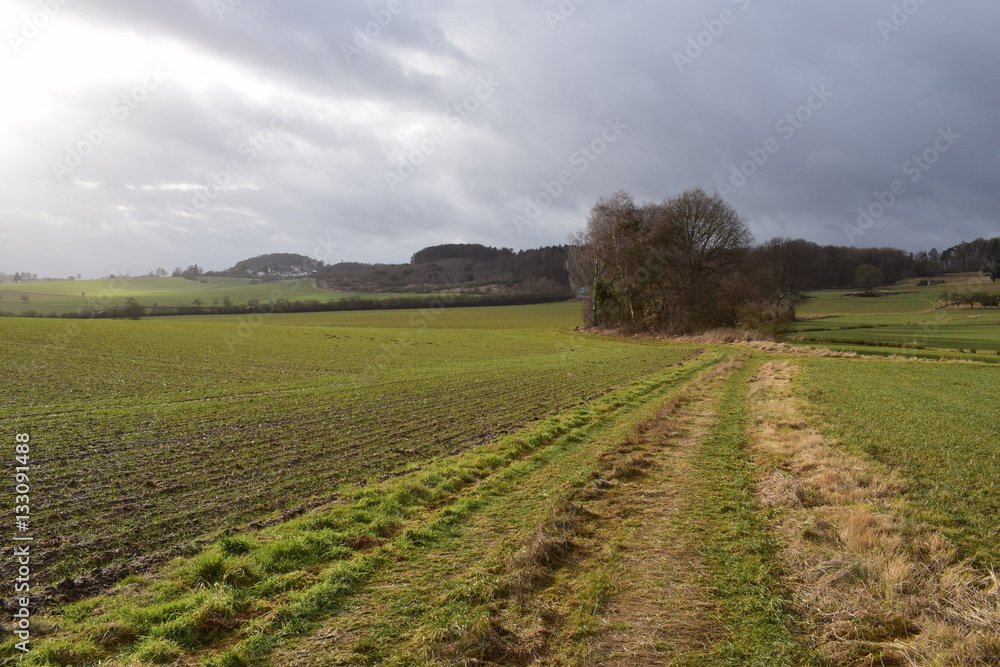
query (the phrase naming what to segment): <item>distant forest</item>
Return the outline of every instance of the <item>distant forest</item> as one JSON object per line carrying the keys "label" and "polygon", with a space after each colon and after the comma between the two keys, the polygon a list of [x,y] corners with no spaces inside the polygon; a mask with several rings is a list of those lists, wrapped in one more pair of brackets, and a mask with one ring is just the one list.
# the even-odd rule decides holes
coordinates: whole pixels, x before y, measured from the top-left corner
{"label": "distant forest", "polygon": [[[469,292],[519,291],[540,292],[571,291],[570,277],[566,267],[570,245],[518,251],[475,244],[448,244],[429,247],[414,253],[409,264],[378,264],[344,263],[321,267],[314,276],[330,289],[354,292],[423,292],[450,289]],[[947,249],[911,253],[894,248],[859,248],[847,246],[821,245],[803,240],[786,240],[794,249],[800,274],[795,288],[802,290],[854,288],[858,268],[864,264],[879,267],[887,284],[907,278],[935,277],[947,273],[976,272],[995,265],[1000,257],[1000,238],[964,242]]]}
{"label": "distant forest", "polygon": [[[567,264],[571,246],[565,245],[518,251],[475,244],[446,244],[427,247],[413,254],[409,264],[374,264],[343,262],[332,266],[301,254],[271,253],[243,260],[223,271],[207,271],[193,265],[185,269],[177,267],[171,275],[196,280],[203,276],[251,277],[264,281],[310,276],[318,280],[322,286],[332,290],[362,293],[422,293],[447,290],[471,293],[524,292],[569,294],[572,290]],[[892,248],[861,248],[818,244],[803,240],[784,241],[793,245],[800,260],[802,273],[799,290],[853,288],[858,267],[868,264],[878,267],[888,283],[911,277],[928,278],[948,273],[974,272],[995,267],[1000,259],[1000,238],[986,239],[981,238],[939,251],[935,249],[914,253]],[[28,272],[8,274],[0,271],[0,283],[62,280],[66,278],[42,278]],[[171,274],[160,267],[148,275],[166,276]],[[83,279],[82,274],[69,279]]]}
{"label": "distant forest", "polygon": [[469,293],[522,292],[570,294],[569,274],[566,267],[568,246],[556,246],[517,251],[507,248],[498,249],[477,244],[448,244],[425,248],[414,254],[409,264],[376,264],[342,263],[321,268],[315,276],[328,289],[353,292],[382,293],[432,292],[447,289]]}
{"label": "distant forest", "polygon": [[910,277],[918,278],[939,276],[945,273],[957,273],[976,272],[991,268],[1000,260],[1000,238],[986,239],[981,238],[970,242],[964,242],[940,252],[936,249],[912,253],[892,248],[860,248],[828,245],[824,246],[802,240],[791,241],[799,252],[803,272],[801,289],[812,290],[856,287],[855,277],[858,267],[867,264],[877,266],[882,272],[888,285]]}

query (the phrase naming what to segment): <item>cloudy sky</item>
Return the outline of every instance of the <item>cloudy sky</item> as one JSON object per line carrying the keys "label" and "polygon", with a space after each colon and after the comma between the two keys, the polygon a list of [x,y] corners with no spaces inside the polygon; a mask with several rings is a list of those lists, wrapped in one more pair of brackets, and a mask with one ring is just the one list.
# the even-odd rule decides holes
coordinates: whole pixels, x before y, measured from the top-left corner
{"label": "cloudy sky", "polygon": [[667,198],[693,186],[721,192],[749,221],[758,240],[787,235],[824,243],[928,249],[1000,233],[1000,50],[995,35],[1000,6],[991,0],[779,0],[377,0],[333,3],[316,0],[0,0],[0,82],[5,98],[0,110],[0,271],[88,277],[190,265],[219,269],[264,252],[299,252],[327,261],[405,261],[417,249],[437,243],[470,242],[518,248],[564,243],[597,199],[622,188],[640,200]]}

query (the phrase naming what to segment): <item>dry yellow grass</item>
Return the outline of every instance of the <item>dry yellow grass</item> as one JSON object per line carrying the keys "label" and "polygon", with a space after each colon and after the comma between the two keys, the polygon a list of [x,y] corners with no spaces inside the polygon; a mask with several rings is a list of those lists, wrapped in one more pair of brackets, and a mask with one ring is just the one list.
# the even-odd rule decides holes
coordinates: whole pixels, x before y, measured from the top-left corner
{"label": "dry yellow grass", "polygon": [[775,352],[805,356],[830,357],[857,358],[886,358],[884,357],[879,357],[860,355],[854,352],[833,350],[822,348],[815,348],[803,346],[794,346],[787,343],[768,341],[749,341],[742,344],[750,348],[767,352]]}
{"label": "dry yellow grass", "polygon": [[905,519],[905,483],[892,470],[845,452],[823,438],[804,417],[804,402],[792,392],[791,380],[796,368],[791,361],[778,361],[767,363],[752,380],[751,399],[753,453],[763,472],[758,485],[758,502],[779,510],[776,522],[783,544],[782,557],[790,573],[795,602],[810,623],[818,649],[840,664],[865,665],[994,665],[1000,663],[1000,582],[994,573],[983,575],[957,559],[957,550],[935,529]]}
{"label": "dry yellow grass", "polygon": [[774,341],[774,336],[765,332],[730,328],[723,328],[713,329],[700,334],[683,336],[658,333],[648,333],[631,331],[626,329],[601,327],[580,327],[580,331],[593,334],[631,338],[636,340],[663,341],[690,344],[724,344],[759,341]]}

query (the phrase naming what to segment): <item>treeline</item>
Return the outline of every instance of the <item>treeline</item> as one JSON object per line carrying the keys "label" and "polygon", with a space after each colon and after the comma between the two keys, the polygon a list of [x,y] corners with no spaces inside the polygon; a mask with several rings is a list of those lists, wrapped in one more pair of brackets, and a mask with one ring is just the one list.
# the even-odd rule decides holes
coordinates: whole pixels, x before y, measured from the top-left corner
{"label": "treeline", "polygon": [[1000,296],[982,291],[969,291],[967,292],[946,292],[941,295],[942,302],[946,305],[951,305],[959,307],[967,305],[974,309],[977,304],[984,308],[993,308],[1000,307]]}
{"label": "treeline", "polygon": [[[32,311],[21,313],[20,317],[41,317],[79,319],[138,319],[149,316],[204,315],[230,315],[327,312],[373,310],[503,306],[549,303],[567,300],[567,296],[561,292],[544,293],[504,293],[481,295],[447,293],[419,296],[400,296],[380,298],[353,297],[324,301],[312,300],[294,301],[283,298],[266,302],[252,301],[248,304],[211,306],[184,305],[180,306],[143,306],[132,300],[127,305],[100,309],[85,309],[59,314],[42,314]],[[0,316],[19,316],[15,313],[0,312]]]}
{"label": "treeline", "polygon": [[391,292],[421,292],[438,291],[444,288],[463,290],[470,293],[513,292],[561,292],[568,296],[570,292],[569,276],[566,267],[568,246],[555,246],[536,249],[516,251],[506,248],[499,249],[476,244],[446,244],[423,249],[412,255],[410,264],[369,264],[345,263],[324,267],[315,276],[328,289],[352,292],[382,293]]}
{"label": "treeline", "polygon": [[980,238],[970,242],[964,242],[938,253],[935,248],[927,253],[917,253],[915,258],[916,276],[933,276],[945,273],[955,273],[972,272],[991,267],[996,267],[1000,259],[1000,238],[988,239]]}
{"label": "treeline", "polygon": [[624,191],[599,200],[591,210],[587,228],[577,235],[568,259],[573,286],[587,290],[587,325],[678,333],[691,333],[715,327],[764,328],[794,319],[795,307],[806,290],[864,287],[867,291],[880,284],[895,283],[907,277],[934,275],[946,267],[967,271],[987,271],[1000,280],[1000,239],[966,242],[945,251],[913,254],[895,248],[860,248],[819,245],[805,240],[775,239],[755,246],[747,223],[723,198],[695,189],[660,203],[638,204]]}
{"label": "treeline", "polygon": [[804,240],[786,240],[789,247],[786,251],[797,255],[801,264],[800,289],[811,290],[861,287],[855,280],[858,268],[864,265],[872,265],[881,270],[885,284],[891,284],[912,277],[917,278],[934,277],[949,273],[992,271],[1000,262],[1000,239],[978,239],[971,242],[962,243],[941,253],[934,249],[928,252],[909,253],[895,248],[860,248],[828,245],[823,246]]}
{"label": "treeline", "polygon": [[[25,272],[16,272],[11,275],[1,272],[0,273],[0,283],[8,283],[6,282],[21,283],[38,282],[40,277],[36,274]],[[70,277],[69,280],[75,280],[77,277]],[[44,278],[41,280],[54,280],[49,278]]]}

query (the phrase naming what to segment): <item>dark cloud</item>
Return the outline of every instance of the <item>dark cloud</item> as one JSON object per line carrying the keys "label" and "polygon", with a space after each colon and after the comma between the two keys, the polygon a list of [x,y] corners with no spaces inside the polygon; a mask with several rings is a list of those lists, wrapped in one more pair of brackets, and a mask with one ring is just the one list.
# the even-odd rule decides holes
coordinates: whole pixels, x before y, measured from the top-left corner
{"label": "dark cloud", "polygon": [[[613,3],[608,0],[556,0],[489,3],[373,0],[367,3],[194,1],[169,3],[94,0],[68,3],[16,53],[10,48],[0,62],[15,105],[5,118],[11,137],[0,165],[0,217],[7,237],[0,240],[0,269],[63,273],[139,272],[194,263],[219,269],[249,255],[276,250],[321,254],[324,260],[403,261],[423,245],[460,240],[520,248],[561,242],[582,225],[595,199],[622,188],[640,199],[663,199],[690,187],[723,188],[761,240],[780,234],[826,243],[897,246],[913,250],[946,247],[963,239],[1000,234],[996,189],[1000,60],[992,33],[1000,8],[984,1],[947,5],[932,0],[764,3],[760,0]],[[108,117],[115,129],[60,183],[51,167]],[[151,65],[172,72],[123,119],[113,113],[113,102],[131,94]],[[895,183],[906,187],[865,230],[845,231]],[[38,4],[6,1],[15,35]],[[114,46],[118,50],[72,77],[73,61]],[[933,148],[942,132],[955,138],[944,153]],[[913,172],[913,159],[927,152],[935,161]],[[282,112],[291,115],[275,132],[270,123]]]}

